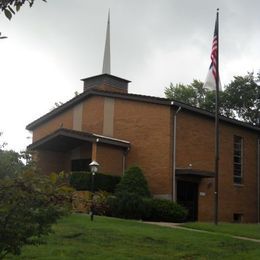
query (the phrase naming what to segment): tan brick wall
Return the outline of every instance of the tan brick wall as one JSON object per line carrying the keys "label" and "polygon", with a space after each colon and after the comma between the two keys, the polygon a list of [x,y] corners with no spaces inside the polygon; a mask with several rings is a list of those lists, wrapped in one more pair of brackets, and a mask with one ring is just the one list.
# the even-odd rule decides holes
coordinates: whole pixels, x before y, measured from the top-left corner
{"label": "tan brick wall", "polygon": [[37,166],[38,166],[41,173],[45,174],[49,174],[53,172],[60,173],[58,172],[64,171],[68,171],[70,170],[68,162],[70,161],[69,158],[69,154],[65,153],[49,151],[40,151],[36,153]]}
{"label": "tan brick wall", "polygon": [[[222,221],[233,221],[233,213],[239,213],[244,214],[243,220],[246,222],[256,221],[256,148],[257,136],[254,132],[222,122],[220,125],[220,134],[219,189],[219,216]],[[193,115],[193,114],[182,111],[178,114],[177,129],[177,141],[176,166],[180,168],[188,168],[189,164],[192,164],[192,168],[210,171],[214,171],[214,151],[215,147],[214,140],[214,121],[202,116]],[[233,185],[233,137],[235,134],[244,138],[244,185],[239,186]],[[199,220],[206,220],[211,221],[213,218],[213,207],[214,179],[204,179],[199,186],[199,192],[205,192],[207,196],[199,196]]]}
{"label": "tan brick wall", "polygon": [[118,87],[114,87],[110,85],[106,84],[101,84],[103,85],[100,85],[94,89],[105,91],[112,92],[126,93],[129,91],[126,89]]}
{"label": "tan brick wall", "polygon": [[82,131],[90,132],[91,133],[102,134],[103,130],[103,125],[104,105],[104,98],[102,97],[92,97],[86,100],[85,102],[84,100],[83,107]]}
{"label": "tan brick wall", "polygon": [[100,165],[100,172],[112,175],[122,176],[123,172],[123,156],[124,152],[123,149],[110,146],[98,143],[97,144],[97,157],[96,159]]}
{"label": "tan brick wall", "polygon": [[171,194],[171,189],[170,181],[171,179],[171,165],[170,152],[171,145],[170,140],[171,136],[170,117],[170,111],[169,107],[161,105],[157,105],[132,101],[116,99],[115,101],[114,120],[114,137],[127,140],[131,142],[131,149],[127,157],[127,167],[134,165],[141,167],[145,175],[152,193],[157,194]]}
{"label": "tan brick wall", "polygon": [[60,114],[46,122],[37,127],[33,132],[33,142],[34,142],[53,132],[61,127],[71,129],[73,128],[73,109],[70,109]]}

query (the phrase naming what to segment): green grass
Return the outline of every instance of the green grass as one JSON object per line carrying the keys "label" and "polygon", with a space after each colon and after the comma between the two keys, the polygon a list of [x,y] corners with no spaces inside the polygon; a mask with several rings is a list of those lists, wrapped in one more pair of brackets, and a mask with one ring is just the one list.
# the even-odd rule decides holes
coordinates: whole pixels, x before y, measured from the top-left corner
{"label": "green grass", "polygon": [[95,217],[94,223],[90,221],[89,216],[83,215],[72,215],[61,220],[58,224],[54,226],[55,233],[46,238],[46,243],[39,246],[25,246],[20,257],[11,257],[8,259],[71,259],[75,260],[82,259],[156,259],[185,259],[187,260],[196,259],[260,259],[260,244],[254,242],[237,240],[221,234],[213,234],[201,233],[146,224],[136,221],[122,220],[113,218],[101,217]]}
{"label": "green grass", "polygon": [[187,223],[182,226],[187,227],[195,229],[204,230],[213,232],[220,233],[228,234],[236,236],[241,236],[250,238],[259,239],[260,241],[260,224],[239,224],[223,223],[219,223],[217,226],[212,223],[192,222],[194,223]]}

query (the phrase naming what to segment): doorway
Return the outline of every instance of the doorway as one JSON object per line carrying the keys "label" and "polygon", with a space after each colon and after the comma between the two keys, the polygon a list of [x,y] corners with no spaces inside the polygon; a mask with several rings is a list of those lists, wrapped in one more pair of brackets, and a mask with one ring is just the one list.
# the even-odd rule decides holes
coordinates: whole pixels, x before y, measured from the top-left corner
{"label": "doorway", "polygon": [[91,159],[77,159],[75,160],[71,160],[71,169],[72,173],[74,171],[89,171],[89,164],[91,161]]}
{"label": "doorway", "polygon": [[188,221],[197,221],[198,217],[198,183],[194,182],[179,180],[177,182],[177,202],[188,210],[187,222]]}

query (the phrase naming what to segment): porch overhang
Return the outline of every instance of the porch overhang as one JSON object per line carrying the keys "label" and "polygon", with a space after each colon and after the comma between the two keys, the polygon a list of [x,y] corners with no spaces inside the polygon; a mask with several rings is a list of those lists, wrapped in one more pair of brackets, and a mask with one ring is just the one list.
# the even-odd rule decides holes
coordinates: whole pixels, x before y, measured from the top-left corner
{"label": "porch overhang", "polygon": [[92,133],[85,132],[68,129],[64,128],[60,128],[52,133],[34,142],[26,148],[30,150],[46,150],[64,152],[71,150],[81,145],[85,144],[90,145],[93,143],[100,143],[114,146],[125,149],[130,149],[130,142],[124,140],[118,139]]}
{"label": "porch overhang", "polygon": [[204,178],[214,178],[215,175],[214,172],[209,171],[205,171],[196,169],[182,169],[178,168],[180,169],[176,169],[176,177],[194,177],[199,179]]}

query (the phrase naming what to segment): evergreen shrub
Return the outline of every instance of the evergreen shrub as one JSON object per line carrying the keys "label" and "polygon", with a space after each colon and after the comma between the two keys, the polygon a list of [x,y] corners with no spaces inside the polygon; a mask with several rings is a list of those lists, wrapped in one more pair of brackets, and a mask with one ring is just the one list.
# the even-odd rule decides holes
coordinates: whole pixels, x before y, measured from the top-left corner
{"label": "evergreen shrub", "polygon": [[182,222],[186,220],[187,214],[188,213],[186,209],[177,203],[164,199],[158,199],[154,198],[152,199],[148,199],[144,200],[144,203],[148,205],[145,206],[150,209],[150,214],[147,218],[147,215],[146,218],[147,220],[156,221],[177,222]]}
{"label": "evergreen shrub", "polygon": [[141,197],[151,197],[151,194],[149,190],[147,182],[144,176],[142,171],[139,167],[135,166],[133,166],[126,170],[119,184],[117,185],[116,190],[116,194],[121,193],[127,192],[128,193],[132,193],[137,195]]}
{"label": "evergreen shrub", "polygon": [[[94,177],[94,190],[96,191],[100,190],[110,192],[114,192],[115,190],[116,185],[120,182],[121,177],[117,176],[108,175],[100,173],[96,173]],[[85,172],[81,171],[83,172],[72,172],[70,178],[70,185],[77,190],[87,190],[91,191],[92,179],[91,180],[92,177],[90,172]]]}
{"label": "evergreen shrub", "polygon": [[148,213],[148,216],[151,215],[147,212],[149,211],[149,205],[146,203],[144,203],[143,198],[137,194],[133,193],[125,192],[121,192],[123,193],[117,193],[117,196],[110,196],[108,199],[108,203],[110,210],[110,215],[114,217],[117,217],[129,219],[143,219]]}

